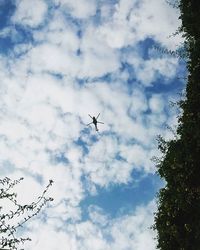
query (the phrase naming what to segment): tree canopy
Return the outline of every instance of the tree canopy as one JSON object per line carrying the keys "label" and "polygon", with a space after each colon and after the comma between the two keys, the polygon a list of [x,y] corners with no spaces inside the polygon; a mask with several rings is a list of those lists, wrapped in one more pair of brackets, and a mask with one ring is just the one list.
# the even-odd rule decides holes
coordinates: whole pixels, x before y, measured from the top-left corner
{"label": "tree canopy", "polygon": [[[17,200],[17,193],[13,192],[13,188],[21,182],[23,178],[16,180],[12,180],[8,177],[4,177],[6,178],[0,179],[0,250],[5,250],[18,249],[21,243],[23,243],[28,240],[32,240],[29,238],[24,238],[19,236],[18,232],[20,227],[21,227],[28,221],[33,217],[36,216],[47,203],[48,202],[54,200],[50,197],[46,197],[47,191],[54,181],[50,180],[49,183],[44,190],[41,196],[39,196],[37,200],[32,202],[31,204],[25,204],[21,205]],[[6,206],[7,203],[7,208]]]}
{"label": "tree canopy", "polygon": [[158,210],[155,216],[155,222],[154,227],[157,231],[157,248],[164,250],[174,249],[191,250],[197,250],[200,246],[200,168],[200,80],[200,5],[198,0],[181,0],[179,5],[180,11],[180,17],[182,21],[182,26],[180,30],[185,38],[185,47],[188,56],[187,63],[188,75],[186,89],[186,98],[178,103],[183,114],[179,117],[179,123],[177,131],[177,138],[166,142],[161,138],[159,141],[159,147],[163,154],[163,157],[158,164],[158,173],[166,182],[166,186],[160,190],[158,197]]}

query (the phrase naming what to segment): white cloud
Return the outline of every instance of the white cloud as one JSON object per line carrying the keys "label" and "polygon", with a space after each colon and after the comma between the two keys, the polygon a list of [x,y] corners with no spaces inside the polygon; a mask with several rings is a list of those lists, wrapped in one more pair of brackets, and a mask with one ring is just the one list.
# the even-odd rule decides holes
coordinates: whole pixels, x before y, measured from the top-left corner
{"label": "white cloud", "polygon": [[119,0],[119,4],[116,4],[112,19],[109,19],[108,23],[103,24],[98,30],[99,33],[108,44],[111,48],[121,48],[128,45],[132,43],[133,45],[134,41],[134,35],[131,31],[130,22],[129,24],[128,18],[134,6],[136,1],[124,0],[120,1]]}
{"label": "white cloud", "polygon": [[[26,243],[26,248],[29,250],[33,249],[38,250],[43,249],[56,250],[61,249],[72,250],[69,248],[71,248],[69,243],[71,240],[71,239],[70,235],[69,235],[63,231],[58,230],[57,232],[48,226],[44,224],[40,224],[36,230],[38,231],[38,234],[37,235],[33,234],[31,236],[32,240],[30,243]],[[55,221],[53,222],[56,224],[59,222]]]}
{"label": "white cloud", "polygon": [[[153,223],[153,213],[155,210],[155,202],[151,202],[145,206],[136,207],[138,208],[129,215],[119,217],[115,219],[110,219],[107,222],[107,215],[98,207],[91,207],[90,216],[92,220],[88,220],[84,222],[77,223],[73,225],[57,220],[51,226],[51,219],[47,220],[46,223],[41,223],[37,221],[31,223],[30,228],[33,231],[35,227],[38,231],[38,235],[30,234],[33,240],[32,243],[27,243],[26,246],[29,245],[27,249],[32,249],[32,244],[34,249],[46,249],[47,246],[49,250],[58,250],[64,247],[70,250],[86,250],[90,249],[101,250],[107,250],[116,249],[121,250],[126,249],[143,250],[141,249],[153,250],[155,249],[154,232],[149,228]],[[66,231],[58,230],[64,226]],[[47,237],[47,232],[49,233]]]}
{"label": "white cloud", "polygon": [[10,35],[11,31],[11,29],[7,27],[3,29],[0,31],[0,37],[3,38],[4,38]]}
{"label": "white cloud", "polygon": [[53,73],[62,74],[67,74],[67,72],[73,75],[74,76],[78,73],[77,70],[77,66],[74,67],[73,65],[80,64],[79,59],[74,56],[70,57],[70,55],[66,53],[64,53],[63,49],[58,46],[56,46],[49,44],[45,44],[36,47],[30,51],[30,54],[31,68],[36,72],[48,71]]}
{"label": "white cloud", "polygon": [[[174,37],[169,38],[174,32],[181,24],[180,20],[176,17],[179,13],[178,9],[173,8],[164,1],[150,0],[152,1],[144,0],[139,6],[138,12],[132,11],[130,18],[130,22],[137,26],[139,39],[149,36],[154,38],[162,44],[174,50],[178,44],[179,45],[182,40],[181,35]],[[170,21],[169,19],[170,16]]]}
{"label": "white cloud", "polygon": [[[145,0],[138,3],[135,1],[125,0],[121,0],[116,6],[114,14],[112,19],[108,19],[108,22],[103,24],[99,29],[99,33],[103,36],[108,45],[113,48],[120,48],[129,45],[134,45],[139,41],[144,40],[148,37],[153,38],[157,41],[168,47],[173,48],[180,43],[181,39],[182,40],[180,35],[174,38],[168,38],[177,29],[181,22],[177,18],[177,10],[171,8],[166,2],[153,0],[149,1]],[[169,20],[169,15],[170,17],[170,23]]]}
{"label": "white cloud", "polygon": [[155,248],[155,242],[153,239],[153,233],[149,228],[152,224],[153,223],[152,218],[152,211],[154,208],[154,203],[149,203],[147,207],[146,208],[142,207],[142,206],[137,209],[134,214],[130,216],[126,216],[122,219],[116,221],[113,225],[111,229],[111,233],[114,239],[114,241],[112,245],[111,244],[112,249],[125,249],[123,248],[139,250],[143,249],[154,250]]}
{"label": "white cloud", "polygon": [[92,222],[95,224],[102,226],[106,226],[108,224],[109,220],[109,216],[104,213],[103,209],[102,209],[99,207],[94,205],[90,205],[92,206],[89,206],[88,211],[89,209],[89,216]]}
{"label": "white cloud", "polygon": [[136,116],[140,113],[144,112],[148,109],[147,100],[146,96],[144,94],[141,90],[137,89],[135,90],[134,90],[132,94],[132,98],[130,99],[132,99],[129,110],[130,115],[134,117],[135,118],[139,118]]}
{"label": "white cloud", "polygon": [[63,7],[75,18],[82,18],[80,19],[88,18],[95,15],[97,6],[97,2],[94,0],[85,0],[79,1],[77,4],[77,1],[69,0],[54,0],[55,4],[60,4],[62,8]]}
{"label": "white cloud", "polygon": [[41,24],[44,20],[45,15],[47,11],[47,6],[45,2],[46,1],[40,0],[29,1],[25,0],[17,0],[16,4],[17,8],[12,19],[13,22],[16,23],[29,26],[32,28],[34,28]]}
{"label": "white cloud", "polygon": [[[82,78],[95,77],[99,77],[104,75],[110,72],[114,72],[120,67],[119,54],[116,50],[111,50],[105,43],[102,38],[95,35],[96,32],[95,27],[88,27],[85,31],[84,36],[80,42],[76,35],[74,31],[66,29],[58,31],[59,30],[49,30],[46,35],[40,33],[36,33],[36,37],[39,41],[46,40],[42,44],[35,47],[29,50],[27,54],[26,58],[22,58],[22,62],[20,63],[24,63],[35,73],[40,73],[45,71],[69,76]],[[80,56],[76,54],[78,49],[82,52]]]}
{"label": "white cloud", "polygon": [[149,102],[149,106],[153,114],[154,113],[159,113],[163,112],[164,106],[164,101],[161,95],[154,95],[150,98]]}
{"label": "white cloud", "polygon": [[99,36],[98,30],[92,24],[85,29],[82,40],[81,39],[80,49],[82,53],[82,57],[83,63],[81,66],[80,74],[80,77],[96,77],[101,76],[109,72],[113,72],[115,71],[120,67],[119,54],[116,50],[112,50],[105,42],[102,36]]}
{"label": "white cloud", "polygon": [[125,56],[125,61],[132,65],[136,75],[137,79],[145,86],[149,86],[153,84],[157,80],[161,78],[161,76],[164,77],[164,80],[168,80],[173,78],[176,74],[176,72],[178,65],[178,60],[177,58],[173,58],[169,56],[162,56],[162,58],[153,58],[153,55],[150,59],[142,60],[141,61],[141,57],[138,52],[132,52]]}
{"label": "white cloud", "polygon": [[[34,38],[43,44],[30,50],[29,56],[26,60],[26,64],[31,65],[31,71],[40,72],[45,70],[66,75],[70,75],[73,77],[98,77],[111,72],[116,72],[120,67],[120,56],[119,51],[115,48],[122,48],[129,45],[134,45],[142,39],[149,37],[155,38],[163,45],[167,45],[160,38],[167,35],[167,30],[163,35],[163,27],[158,32],[153,30],[151,35],[145,31],[145,37],[141,38],[142,31],[141,22],[145,22],[144,26],[148,24],[149,20],[139,16],[138,24],[134,26],[134,20],[131,20],[131,15],[141,15],[148,16],[152,8],[148,8],[149,3],[143,2],[139,5],[135,5],[135,2],[127,1],[121,1],[116,6],[110,17],[96,28],[91,22],[84,26],[81,39],[77,35],[77,28],[74,24],[70,27],[59,11],[55,12],[48,24],[43,30],[37,31],[33,34]],[[144,85],[151,85],[153,81],[157,79],[160,74],[168,78],[174,77],[176,70],[177,60],[170,58],[158,58],[145,61],[141,60],[140,56],[133,55],[129,55],[127,61],[133,65],[135,69],[137,77]],[[171,11],[175,22],[176,13],[167,6],[159,3],[156,8],[160,8],[154,15],[155,18],[160,18],[160,16],[156,17],[157,13],[167,12]],[[63,1],[58,4],[72,4],[72,1]],[[165,29],[171,29],[176,29],[171,25]],[[81,52],[80,57],[76,54],[78,50]],[[164,24],[169,25],[165,18]],[[82,5],[76,4],[77,9]],[[159,26],[152,23],[152,27]],[[173,39],[170,43],[176,43]],[[93,5],[90,2],[90,7]],[[166,38],[166,41],[171,40]]]}

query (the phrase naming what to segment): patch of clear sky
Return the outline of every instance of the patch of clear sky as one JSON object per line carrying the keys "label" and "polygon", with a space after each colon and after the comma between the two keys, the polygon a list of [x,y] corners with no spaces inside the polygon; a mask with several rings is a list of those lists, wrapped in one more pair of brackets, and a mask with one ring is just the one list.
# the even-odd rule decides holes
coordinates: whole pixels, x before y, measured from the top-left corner
{"label": "patch of clear sky", "polygon": [[142,171],[133,170],[132,175],[132,179],[134,180],[127,184],[116,185],[112,185],[107,188],[103,188],[97,187],[97,195],[89,195],[81,202],[82,212],[82,219],[87,221],[88,217],[88,208],[90,205],[94,205],[98,206],[104,210],[109,216],[114,217],[120,216],[124,214],[131,213],[137,207],[135,206],[144,205],[148,203],[155,198],[157,193],[159,189],[163,184],[163,183],[156,174],[146,174]]}

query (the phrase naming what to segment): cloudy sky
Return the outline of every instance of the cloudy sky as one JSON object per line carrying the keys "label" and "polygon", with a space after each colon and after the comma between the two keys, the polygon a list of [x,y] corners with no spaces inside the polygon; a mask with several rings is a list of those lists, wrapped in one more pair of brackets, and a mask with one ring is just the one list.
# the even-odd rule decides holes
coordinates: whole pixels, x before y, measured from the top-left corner
{"label": "cloudy sky", "polygon": [[[24,181],[18,186],[20,203],[30,202],[39,195],[51,178],[55,182],[48,192],[54,199],[50,206],[28,224],[26,230],[32,241],[26,244],[27,250],[155,250],[155,233],[149,228],[153,223],[153,214],[156,210],[156,193],[163,184],[155,173],[155,165],[150,159],[158,154],[156,138],[159,133],[167,138],[173,137],[167,126],[177,127],[177,109],[170,107],[170,102],[176,101],[185,84],[181,79],[185,74],[184,61],[160,52],[154,47],[162,47],[174,50],[181,46],[182,40],[180,36],[171,36],[180,25],[178,10],[173,8],[163,0],[0,0],[0,177],[8,176],[12,178],[25,177]],[[105,123],[100,125],[98,134],[92,125],[86,126],[91,120],[88,114],[96,116],[100,113],[99,120]]]}

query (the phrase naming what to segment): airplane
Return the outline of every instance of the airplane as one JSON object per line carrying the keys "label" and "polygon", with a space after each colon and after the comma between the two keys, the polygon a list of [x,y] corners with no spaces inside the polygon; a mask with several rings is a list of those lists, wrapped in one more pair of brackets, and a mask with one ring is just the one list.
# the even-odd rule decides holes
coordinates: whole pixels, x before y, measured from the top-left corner
{"label": "airplane", "polygon": [[98,118],[100,114],[100,112],[97,116],[97,117],[94,117],[93,115],[93,117],[89,114],[88,114],[93,121],[90,123],[86,125],[89,126],[90,124],[94,124],[95,126],[96,131],[98,132],[99,131],[97,125],[97,123],[103,124],[105,123],[97,121]]}

